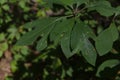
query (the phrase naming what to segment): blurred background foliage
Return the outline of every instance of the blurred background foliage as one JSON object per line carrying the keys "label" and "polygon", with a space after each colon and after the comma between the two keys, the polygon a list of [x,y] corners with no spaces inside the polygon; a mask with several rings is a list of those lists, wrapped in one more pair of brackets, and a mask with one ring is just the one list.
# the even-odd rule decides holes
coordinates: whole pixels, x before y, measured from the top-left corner
{"label": "blurred background foliage", "polygon": [[[34,45],[26,46],[15,46],[16,41],[20,38],[22,34],[26,33],[27,30],[23,29],[23,24],[26,24],[24,23],[40,18],[38,17],[43,17],[51,15],[52,13],[49,7],[45,5],[45,3],[41,0],[0,0],[0,80],[120,80],[120,73],[118,70],[120,69],[119,66],[117,66],[113,69],[106,68],[105,71],[107,73],[102,73],[101,72],[102,76],[101,78],[97,78],[95,75],[97,71],[99,65],[104,61],[108,59],[116,57],[117,59],[118,57],[119,59],[120,55],[116,55],[110,54],[104,56],[100,58],[96,67],[94,67],[89,64],[80,56],[76,54],[74,56],[67,60],[60,49],[59,46],[54,50],[52,45],[49,46],[46,50],[41,52],[37,52],[34,47]],[[96,23],[96,21],[92,20],[89,22],[94,26]],[[99,30],[99,31],[102,30],[101,26]],[[120,44],[116,44],[119,46],[120,46]],[[113,51],[116,53],[118,52]]]}

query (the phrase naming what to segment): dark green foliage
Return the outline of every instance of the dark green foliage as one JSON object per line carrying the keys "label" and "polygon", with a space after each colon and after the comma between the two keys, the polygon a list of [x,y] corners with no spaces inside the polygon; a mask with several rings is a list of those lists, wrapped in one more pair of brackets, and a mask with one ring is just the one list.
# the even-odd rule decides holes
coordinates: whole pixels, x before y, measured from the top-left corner
{"label": "dark green foliage", "polygon": [[[23,25],[23,27],[26,31],[19,33],[19,37],[16,40],[18,40],[15,46],[15,47],[12,48],[12,52],[14,53],[13,60],[11,63],[11,67],[14,74],[13,78],[15,79],[26,80],[31,80],[29,79],[36,80],[74,80],[72,79],[79,80],[115,80],[120,79],[119,77],[120,63],[119,61],[120,57],[120,51],[119,46],[120,48],[119,34],[120,28],[119,30],[120,23],[119,18],[120,20],[120,6],[118,6],[118,0],[42,0],[44,1],[39,0],[41,9],[46,9],[46,13],[50,10],[54,14],[58,13],[62,10],[64,11],[63,12],[57,15],[49,15],[45,17],[41,17],[35,20],[29,22]],[[2,57],[4,51],[8,48],[6,42],[5,45],[1,45],[6,47],[0,53]],[[21,8],[25,8],[24,2],[21,2]],[[1,32],[1,36],[0,41],[5,40],[1,38],[4,36]],[[23,35],[18,41],[20,34],[24,34]],[[9,8],[7,7],[3,7],[3,9],[7,10]],[[112,4],[116,2],[116,5]],[[24,46],[25,47],[18,47],[20,46]],[[21,54],[16,54],[18,52]],[[5,1],[1,2],[3,4],[4,2]],[[109,75],[114,74],[111,76]],[[108,74],[106,75],[103,74]]]}
{"label": "dark green foliage", "polygon": [[[47,47],[49,47],[48,38],[49,37],[50,37],[50,41],[53,42],[53,45],[60,45],[63,52],[66,57],[69,58],[75,54],[77,54],[81,53],[81,54],[90,65],[96,66],[97,54],[101,56],[102,56],[108,53],[112,50],[114,42],[118,39],[119,35],[118,30],[115,24],[115,23],[114,19],[109,25],[108,28],[107,28],[103,30],[98,34],[95,33],[96,29],[92,28],[90,24],[89,23],[89,19],[87,20],[84,19],[84,15],[85,17],[87,13],[88,16],[92,16],[88,14],[88,13],[92,11],[97,11],[101,16],[108,17],[113,16],[113,18],[117,17],[119,8],[112,7],[110,2],[105,0],[95,1],[84,0],[86,1],[80,0],[73,1],[75,0],[69,0],[63,1],[61,0],[55,1],[54,0],[50,2],[50,3],[46,1],[45,2],[54,8],[52,5],[54,3],[59,4],[63,6],[69,10],[65,13],[71,13],[64,16],[65,15],[55,18],[52,20],[51,21],[52,17],[44,19],[37,20],[26,24],[25,27],[30,28],[34,28],[32,27],[36,28],[25,34],[17,43],[17,44],[22,45],[28,45],[33,43],[36,39],[36,38],[40,36],[41,37],[37,44],[36,50],[41,51],[45,49]],[[83,9],[79,9],[79,7],[77,7],[82,5],[80,4],[84,4],[85,5]],[[98,69],[97,76],[100,71]],[[68,9],[69,8],[73,9],[72,10],[72,11]],[[85,21],[88,21],[88,23],[85,23]],[[74,3],[74,8],[73,6]],[[98,27],[100,26],[95,26]],[[69,17],[70,15],[71,17]],[[97,38],[96,36],[97,34]],[[94,44],[95,42],[95,46]],[[116,64],[115,62],[114,64]],[[114,15],[115,14],[117,15]]]}
{"label": "dark green foliage", "polygon": [[[75,16],[71,17],[75,19],[66,19],[68,18],[66,17],[70,15],[64,16],[61,16],[64,18],[59,19],[59,17],[56,19],[51,20],[51,18],[41,19],[33,22],[27,23],[28,24],[24,26],[29,28],[33,27],[35,28],[34,30],[29,32],[22,37],[18,42],[17,44],[24,45],[28,45],[34,43],[32,42],[36,40],[37,36],[38,37],[41,35],[42,38],[40,40],[37,45],[37,50],[41,50],[40,51],[46,48],[47,46],[47,37],[51,34],[50,39],[56,42],[57,41],[59,45],[60,44],[62,49],[64,53],[67,58],[71,57],[72,55],[78,52],[82,51],[82,54],[85,58],[90,64],[95,65],[97,54],[95,49],[92,44],[89,40],[89,38],[93,38],[91,39],[95,40],[97,52],[100,54],[98,55],[104,55],[110,51],[112,49],[113,43],[117,38],[118,40],[118,32],[116,28],[114,23],[111,23],[110,27],[107,29],[106,29],[99,34],[97,38],[93,37],[95,36],[95,34],[87,24],[80,20],[81,18],[83,16],[79,15],[80,14],[79,12],[72,15],[75,15]],[[60,4],[64,6],[64,4],[69,6],[72,8],[72,5],[76,3],[82,3],[80,4],[86,3],[86,5],[87,9],[91,8],[89,11],[95,10],[101,14],[101,15],[106,17],[111,16],[116,13],[114,12],[118,10],[111,6],[110,2],[106,1],[102,1],[90,2],[92,4],[88,4],[88,1],[78,1],[74,2],[74,0],[69,0],[71,1],[61,1],[63,4]],[[52,4],[53,3],[59,3],[56,1],[51,2],[51,6]],[[76,5],[75,9],[79,10]],[[71,48],[75,49],[72,52]],[[71,32],[73,33],[72,35],[71,37]],[[74,27],[76,28],[74,31]],[[71,11],[71,16],[72,14],[72,12]],[[59,40],[59,43],[58,41],[56,40]],[[74,12],[74,7],[73,9]],[[86,13],[88,12],[83,12]],[[105,39],[107,38],[108,40]],[[92,32],[92,36],[91,34]],[[80,24],[79,22],[80,21]],[[78,43],[75,43],[76,42]]]}

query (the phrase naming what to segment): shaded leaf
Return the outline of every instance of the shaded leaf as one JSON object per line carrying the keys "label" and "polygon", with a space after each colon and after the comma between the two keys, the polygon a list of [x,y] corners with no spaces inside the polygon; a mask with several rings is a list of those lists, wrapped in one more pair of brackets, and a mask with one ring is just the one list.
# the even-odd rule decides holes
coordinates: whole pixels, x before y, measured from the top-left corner
{"label": "shaded leaf", "polygon": [[110,30],[108,29],[105,30],[99,34],[97,38],[96,37],[95,45],[98,52],[100,56],[107,54],[112,48],[113,43],[113,39],[112,39]]}
{"label": "shaded leaf", "polygon": [[44,29],[42,32],[42,37],[43,35],[42,39],[41,39],[38,41],[36,49],[39,51],[40,51],[46,48],[47,46],[47,39],[49,34],[54,27],[55,26],[55,22],[54,24],[48,27],[46,28],[48,29]]}
{"label": "shaded leaf", "polygon": [[80,5],[84,3],[86,3],[90,0],[75,0],[78,5]]}
{"label": "shaded leaf", "polygon": [[52,24],[53,20],[54,22],[56,18],[50,18],[52,17],[48,18],[42,18],[29,22],[24,25],[24,28],[38,28],[43,29],[44,27],[49,25]]}
{"label": "shaded leaf", "polygon": [[[56,22],[56,20],[54,20],[51,22],[52,21],[47,22],[47,18],[45,22],[44,20],[41,22],[38,20],[39,21],[38,24],[33,22],[34,26],[31,24],[32,26],[29,27],[33,28],[31,27],[36,27],[35,29],[27,33],[20,38],[20,41],[19,39],[17,43],[15,44],[17,45],[29,45],[33,43],[39,36],[43,35],[43,34],[47,29],[51,29],[48,27],[52,27],[50,26]],[[37,27],[38,25],[40,27]],[[30,25],[29,23],[28,25]],[[49,20],[49,19],[48,18],[48,20]],[[50,18],[50,20],[51,20],[51,19]],[[48,35],[48,34],[47,33],[47,35]]]}
{"label": "shaded leaf", "polygon": [[81,49],[83,57],[87,60],[87,62],[94,66],[95,66],[97,55],[96,50],[95,49],[91,43],[87,38],[84,33],[83,35],[82,33],[81,37],[82,41],[81,39],[82,46]]}
{"label": "shaded leaf", "polygon": [[94,41],[96,37],[91,28],[86,25],[85,23],[81,22],[77,22],[75,25],[75,26],[72,31],[71,38],[71,48],[73,49],[73,53],[79,52],[81,49],[81,35],[84,34],[85,34],[87,38],[92,38]]}
{"label": "shaded leaf", "polygon": [[91,35],[87,33],[92,33],[89,27],[88,29],[88,26],[85,26],[87,25],[82,22],[77,22],[74,27],[71,35],[71,48],[73,49],[72,53],[76,53],[80,51],[82,51],[83,58],[84,57],[87,61],[87,62],[95,66],[97,54],[95,49],[91,43],[88,39],[90,36],[91,38]]}
{"label": "shaded leaf", "polygon": [[74,2],[74,0],[61,0],[61,2],[65,5],[72,5]]}
{"label": "shaded leaf", "polygon": [[81,26],[83,27],[84,25],[78,23],[77,22],[73,28],[71,35],[71,47],[73,51],[72,52],[72,53],[76,53],[80,51],[81,49],[81,41],[80,37],[82,32],[81,33],[81,29],[82,31]]}
{"label": "shaded leaf", "polygon": [[106,16],[107,17],[112,16],[115,12],[116,11],[115,8],[112,7],[109,1],[105,1],[99,0],[101,1],[98,1],[92,4],[92,7],[90,7],[91,10],[95,10],[101,14],[102,16]]}
{"label": "shaded leaf", "polygon": [[68,30],[69,21],[65,20],[61,20],[63,21],[58,21],[53,29],[50,34],[50,39],[52,42],[53,40],[55,44],[58,44],[61,39],[66,31]]}
{"label": "shaded leaf", "polygon": [[120,6],[117,6],[116,9],[116,13],[115,11],[116,16],[119,15],[120,15]]}
{"label": "shaded leaf", "polygon": [[16,44],[17,45],[21,45],[21,46],[25,45],[29,45],[33,43],[37,38],[39,35],[40,37],[39,33],[40,35],[40,30],[37,29],[29,32],[28,32],[20,38]]}
{"label": "shaded leaf", "polygon": [[46,48],[47,46],[47,39],[45,38],[43,38],[38,41],[36,49],[39,51],[40,51]]}
{"label": "shaded leaf", "polygon": [[74,25],[74,20],[73,19],[67,20],[66,20],[68,24],[63,26],[68,28],[67,29],[67,31],[66,29],[61,40],[61,44],[60,44],[63,52],[66,57],[68,58],[72,56],[73,55],[75,55],[71,52],[70,45],[70,39],[71,31]]}
{"label": "shaded leaf", "polygon": [[109,26],[110,33],[111,31],[111,36],[113,41],[117,40],[119,36],[119,33],[116,27],[115,23],[111,23],[110,28]]}
{"label": "shaded leaf", "polygon": [[90,0],[61,0],[61,2],[65,5],[71,5],[75,3],[78,3],[76,4],[80,5],[84,3],[86,3]]}
{"label": "shaded leaf", "polygon": [[42,0],[44,1],[46,5],[44,6],[47,6],[51,8],[53,8],[53,4],[62,4],[61,0]]}
{"label": "shaded leaf", "polygon": [[100,72],[104,70],[104,69],[108,67],[108,68],[112,68],[119,64],[120,63],[119,60],[115,59],[110,59],[112,60],[108,60],[102,63],[99,67],[97,71],[96,76],[100,77]]}

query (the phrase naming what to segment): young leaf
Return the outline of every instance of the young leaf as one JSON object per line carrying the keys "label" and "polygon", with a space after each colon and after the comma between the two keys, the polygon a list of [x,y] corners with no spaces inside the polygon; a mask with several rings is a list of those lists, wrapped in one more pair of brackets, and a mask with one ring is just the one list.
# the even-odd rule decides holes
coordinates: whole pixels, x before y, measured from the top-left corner
{"label": "young leaf", "polygon": [[99,67],[97,71],[96,76],[100,77],[100,72],[104,70],[104,69],[108,67],[111,68],[115,67],[116,65],[120,64],[120,61],[116,59],[110,59],[112,60],[108,60],[102,63]]}

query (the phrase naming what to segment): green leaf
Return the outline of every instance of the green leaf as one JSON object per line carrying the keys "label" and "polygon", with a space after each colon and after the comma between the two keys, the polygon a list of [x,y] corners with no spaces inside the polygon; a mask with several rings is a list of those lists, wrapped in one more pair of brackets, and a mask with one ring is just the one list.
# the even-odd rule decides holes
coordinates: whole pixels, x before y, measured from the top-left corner
{"label": "green leaf", "polygon": [[20,50],[21,51],[21,55],[22,53],[25,57],[26,56],[29,54],[29,48],[26,46],[22,46]]}
{"label": "green leaf", "polygon": [[45,38],[43,38],[38,41],[36,49],[39,51],[40,51],[46,48],[47,46],[47,39]]}
{"label": "green leaf", "polygon": [[70,76],[71,77],[72,77],[73,69],[70,67],[66,72],[66,74]]}
{"label": "green leaf", "polygon": [[112,48],[113,42],[118,39],[119,35],[118,31],[115,24],[113,23],[112,23],[109,28],[108,28],[99,34],[99,35],[96,39],[96,44],[95,42],[96,48],[100,56],[107,54]]}
{"label": "green leaf", "polygon": [[116,7],[116,13],[115,11],[116,16],[119,15],[120,15],[120,6]]}
{"label": "green leaf", "polygon": [[10,6],[6,4],[7,5],[3,5],[2,8],[7,11],[11,8],[8,7]]}
{"label": "green leaf", "polygon": [[[68,28],[66,30],[64,30],[64,33],[62,39],[61,39],[61,44],[60,45],[61,45],[62,50],[65,56],[68,58],[71,57],[72,55],[75,55],[71,52],[71,49],[70,49],[70,35],[71,35],[71,31],[74,25],[74,20],[73,19],[65,20],[65,22],[67,22],[65,23],[66,25],[63,26]],[[67,24],[66,23],[67,23]]]}
{"label": "green leaf", "polygon": [[44,1],[46,5],[45,6],[52,8],[53,8],[53,3],[60,4],[62,4],[61,0],[42,0]]}
{"label": "green leaf", "polygon": [[3,55],[3,51],[0,50],[0,59]]}
{"label": "green leaf", "polygon": [[22,8],[25,8],[26,6],[26,1],[21,1],[17,4]]}
{"label": "green leaf", "polygon": [[0,43],[0,51],[4,51],[3,52],[7,50],[8,48],[8,43],[6,42],[2,43]]}
{"label": "green leaf", "polygon": [[47,46],[47,40],[48,36],[55,26],[56,23],[52,24],[54,25],[49,26],[45,29],[42,31],[42,37],[43,35],[42,39],[40,39],[38,43],[37,42],[37,46],[36,49],[40,51],[46,48]]}
{"label": "green leaf", "polygon": [[78,5],[80,5],[84,3],[86,4],[89,0],[75,0]]}
{"label": "green leaf", "polygon": [[36,29],[34,30],[33,30],[29,32],[28,32],[24,35],[17,41],[16,45],[21,45],[21,46],[25,45],[29,45],[33,44],[33,43],[37,38],[37,37],[41,35],[39,35],[41,31],[42,30]]}
{"label": "green leaf", "polygon": [[118,39],[119,35],[119,33],[116,27],[115,23],[111,23],[110,27],[109,28],[109,29],[111,33],[112,40],[115,41]]}
{"label": "green leaf", "polygon": [[4,33],[0,33],[0,41],[6,40],[5,39],[5,34]]}
{"label": "green leaf", "polygon": [[46,4],[48,7],[53,8],[53,3],[58,4],[67,5],[71,5],[75,3],[79,3],[77,4],[80,5],[84,3],[86,3],[90,0],[43,0]]}
{"label": "green leaf", "polygon": [[90,41],[89,41],[85,35],[86,34],[82,34],[81,37],[81,41],[82,45],[81,49],[83,57],[87,60],[87,62],[94,66],[95,66],[97,55],[95,48],[93,46]]}
{"label": "green leaf", "polygon": [[87,25],[82,22],[76,22],[76,23],[73,29],[71,36],[71,48],[73,49],[72,53],[76,53],[80,51],[81,49],[83,57],[87,60],[87,62],[93,65],[95,65],[97,54],[95,49],[91,43],[88,39],[91,35],[89,34],[92,33],[89,27],[87,26],[85,26]]}
{"label": "green leaf", "polygon": [[90,7],[91,10],[95,10],[101,14],[102,16],[106,16],[107,17],[112,16],[115,12],[116,11],[115,8],[112,7],[109,1],[98,1],[94,3],[93,2],[92,7]]}
{"label": "green leaf", "polygon": [[72,52],[72,53],[76,53],[80,51],[81,49],[81,41],[80,37],[82,32],[80,31],[82,31],[81,27],[85,26],[82,24],[76,23],[74,27],[73,28],[71,35],[71,47],[73,51]]}
{"label": "green leaf", "polygon": [[74,0],[61,0],[61,2],[65,5],[72,5],[74,2]]}
{"label": "green leaf", "polygon": [[92,38],[94,41],[96,37],[91,28],[84,23],[84,22],[79,21],[77,22],[76,23],[72,31],[71,38],[71,48],[73,49],[73,53],[76,53],[80,51],[81,49],[81,44],[80,46],[81,42],[81,38],[80,40],[82,34],[85,34],[87,38]]}
{"label": "green leaf", "polygon": [[[32,23],[30,27],[33,28],[34,26],[35,29],[27,33],[20,38],[20,40],[17,40],[19,41],[15,44],[18,45],[29,45],[33,43],[39,36],[43,36],[48,28],[49,30],[53,23],[54,25],[56,21],[57,20],[53,20],[48,22],[48,20],[47,18],[45,22],[44,18],[41,22],[41,19],[39,22],[39,20],[35,22],[34,21],[32,26]],[[31,24],[26,24],[29,25]],[[50,18],[50,20],[51,20],[51,19]],[[37,23],[36,24],[36,22],[37,22]]]}
{"label": "green leaf", "polygon": [[1,4],[3,4],[7,2],[7,0],[1,0],[0,3]]}
{"label": "green leaf", "polygon": [[65,20],[61,20],[63,21],[58,21],[53,29],[50,34],[50,41],[53,41],[55,43],[53,44],[58,44],[66,31],[68,30],[68,27],[67,26],[69,25],[69,21]]}
{"label": "green leaf", "polygon": [[96,36],[93,30],[92,31],[92,27],[91,29],[88,25],[81,21],[78,21],[80,27],[81,27],[80,31],[81,29],[81,33],[82,31],[87,37],[92,39],[95,40],[96,38]]}
{"label": "green leaf", "polygon": [[64,54],[67,58],[71,57],[73,55],[70,49],[70,45],[69,42],[70,40],[69,35],[65,35],[67,36],[65,37],[61,40],[61,47]]}
{"label": "green leaf", "polygon": [[111,32],[110,32],[109,28],[100,33],[96,39],[95,44],[97,50],[100,56],[107,54],[112,48],[113,42],[113,40],[111,36]]}
{"label": "green leaf", "polygon": [[120,61],[116,59],[110,59],[112,60],[108,60],[104,62],[99,66],[97,71],[96,76],[100,77],[100,72],[104,70],[104,69],[108,67],[111,68],[115,67],[116,65],[120,64]]}
{"label": "green leaf", "polygon": [[60,59],[55,57],[54,56],[53,62],[51,66],[54,70],[58,69],[62,64]]}
{"label": "green leaf", "polygon": [[54,22],[56,18],[41,18],[27,23],[24,25],[24,28],[38,28],[43,29],[45,25],[46,26],[52,24],[53,20]]}
{"label": "green leaf", "polygon": [[79,23],[81,24],[85,25],[83,26],[85,27],[81,26],[82,29],[80,30],[83,30],[87,37],[92,39],[95,40],[96,38],[96,36],[92,29],[87,25],[83,23]]}
{"label": "green leaf", "polygon": [[61,2],[65,5],[71,5],[75,3],[78,3],[76,4],[80,5],[84,3],[86,3],[90,0],[61,0]]}
{"label": "green leaf", "polygon": [[13,60],[10,65],[11,65],[11,68],[12,72],[16,72],[18,70],[17,63],[15,60]]}

